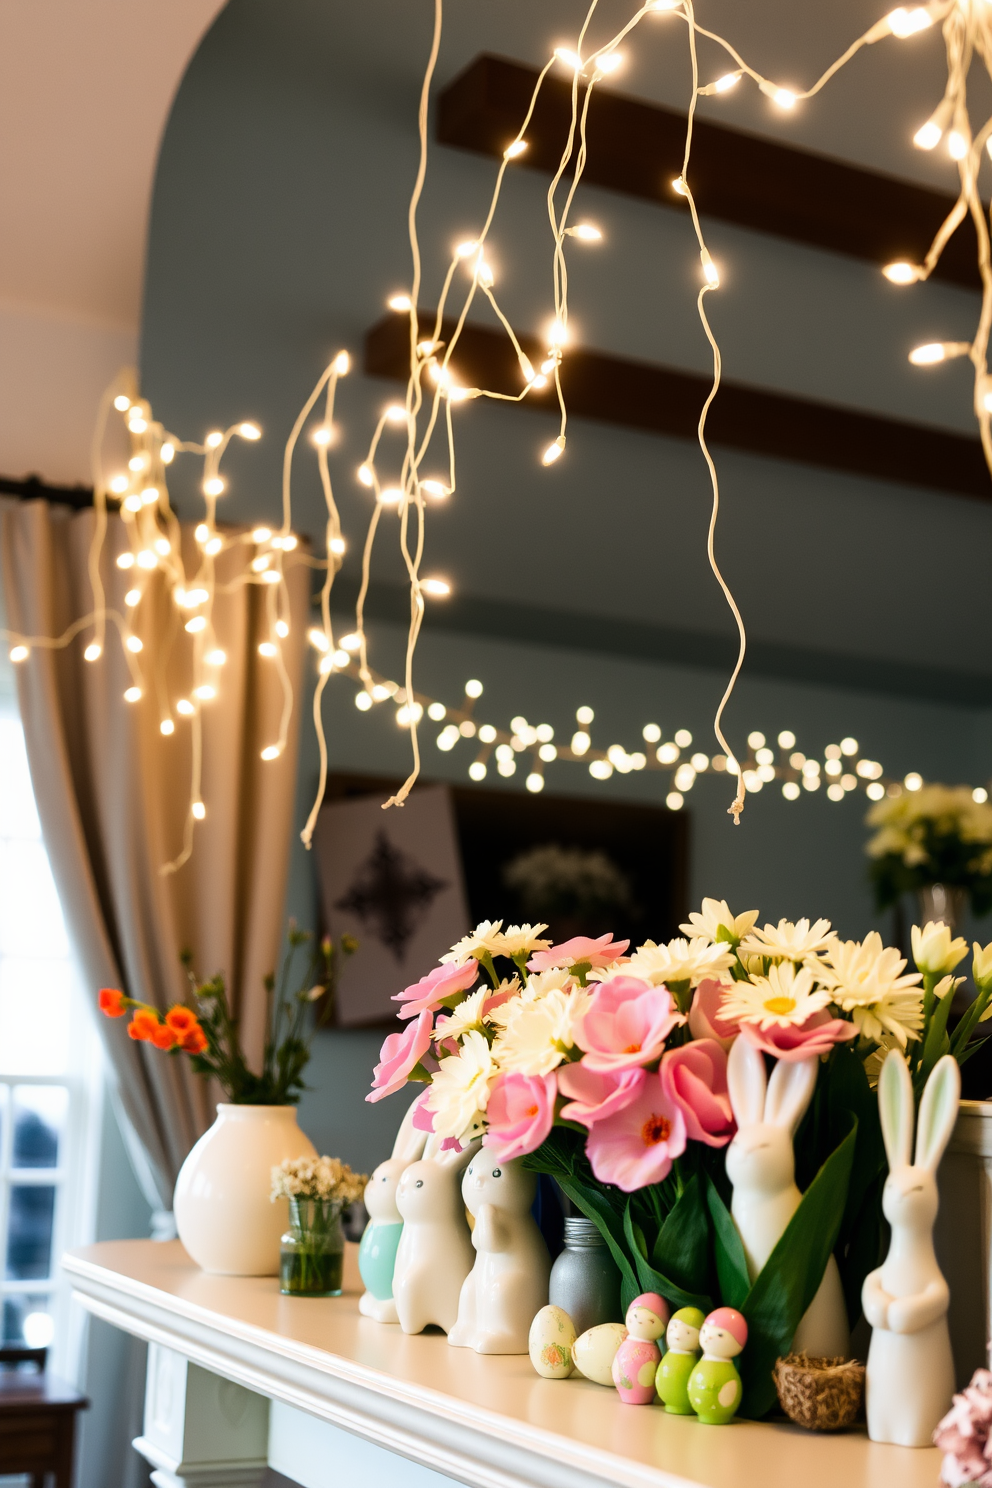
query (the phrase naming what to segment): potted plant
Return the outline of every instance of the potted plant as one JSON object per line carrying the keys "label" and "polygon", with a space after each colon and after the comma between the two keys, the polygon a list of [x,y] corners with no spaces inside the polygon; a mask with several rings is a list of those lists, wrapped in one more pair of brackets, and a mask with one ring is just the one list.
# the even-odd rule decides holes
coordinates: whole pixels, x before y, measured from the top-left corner
{"label": "potted plant", "polygon": [[[298,1126],[296,1106],[305,1087],[303,1077],[316,1028],[330,1017],[340,965],[357,947],[349,936],[336,945],[327,937],[320,944],[290,921],[287,951],[277,983],[274,973],[265,978],[267,1001],[266,1033],[261,1070],[251,1069],[240,1040],[238,1020],[230,1005],[223,973],[201,983],[194,974],[188,952],[181,956],[190,982],[190,1001],[162,1012],[115,989],[102,989],[98,1005],[107,1016],[118,1017],[132,1011],[127,1033],[175,1058],[187,1057],[194,1072],[216,1081],[226,1099],[218,1103],[216,1121],[191,1149],[178,1175],[173,1205],[179,1237],[193,1260],[210,1273],[237,1275],[277,1275],[280,1239],[288,1224],[288,1204],[268,1202],[271,1170],[286,1158],[317,1154]],[[296,991],[289,990],[298,953],[308,945],[312,947]],[[309,1017],[313,1004],[322,1003],[321,1016]]]}
{"label": "potted plant", "polygon": [[986,915],[992,906],[992,809],[983,790],[932,784],[912,791],[894,787],[898,792],[878,802],[867,813],[866,822],[876,829],[865,848],[871,860],[870,873],[880,910],[896,904],[904,893],[911,892],[919,897],[921,923],[941,919],[953,929],[960,923],[967,898],[976,917]]}

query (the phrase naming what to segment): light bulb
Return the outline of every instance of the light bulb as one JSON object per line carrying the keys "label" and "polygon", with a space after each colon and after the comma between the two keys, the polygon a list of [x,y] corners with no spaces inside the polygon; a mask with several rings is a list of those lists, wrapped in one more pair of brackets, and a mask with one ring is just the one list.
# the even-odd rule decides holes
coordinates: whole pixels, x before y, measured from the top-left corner
{"label": "light bulb", "polygon": [[684,197],[688,195],[688,191],[685,182],[681,176],[673,179],[671,183],[673,191],[677,194]]}
{"label": "light bulb", "polygon": [[361,637],[356,633],[350,633],[341,638],[340,644],[345,651],[353,653],[358,652],[361,647]]}
{"label": "light bulb", "polygon": [[792,731],[784,730],[778,734],[777,738],[778,746],[784,750],[791,750],[794,746],[796,742],[796,736]]}
{"label": "light bulb", "polygon": [[483,724],[478,731],[479,741],[485,744],[490,744],[494,743],[497,737],[497,730],[491,725]]}
{"label": "light bulb", "polygon": [[678,8],[680,0],[651,0],[647,7],[650,12],[661,13],[670,12]]}
{"label": "light bulb", "polygon": [[542,465],[549,466],[559,459],[563,452],[565,447],[565,436],[559,435],[556,440],[545,449],[542,455]]}
{"label": "light bulb", "polygon": [[504,152],[504,158],[509,159],[513,159],[517,158],[527,150],[528,146],[526,141],[521,139],[517,139],[510,144]]}
{"label": "light bulb", "polygon": [[138,454],[130,458],[128,462],[128,467],[131,471],[138,472],[147,469],[150,462],[147,454]]}
{"label": "light bulb", "polygon": [[933,18],[925,7],[918,6],[911,9],[899,7],[890,12],[885,18],[892,34],[902,40],[932,25]]}
{"label": "light bulb", "polygon": [[450,494],[449,488],[436,479],[429,479],[421,482],[421,488],[424,493],[435,499],[442,499]]}
{"label": "light bulb", "polygon": [[221,495],[225,489],[226,482],[220,476],[215,476],[207,479],[203,482],[203,491],[208,496],[215,497]]}
{"label": "light bulb", "polygon": [[364,463],[358,467],[357,475],[360,482],[367,487],[372,487],[374,483],[374,477],[371,468]]}
{"label": "light bulb", "polygon": [[479,244],[477,240],[466,240],[456,245],[454,252],[456,257],[462,259],[467,258],[477,251]]}
{"label": "light bulb", "polygon": [[97,642],[92,642],[84,649],[84,659],[88,662],[94,662],[99,659],[102,653],[102,648]]}
{"label": "light bulb", "polygon": [[537,772],[531,772],[526,778],[525,783],[527,790],[532,793],[538,793],[544,789],[544,779],[543,775]]}
{"label": "light bulb", "polygon": [[766,737],[761,731],[752,731],[748,736],[747,743],[753,749],[760,749],[764,747],[766,743]]}
{"label": "light bulb", "polygon": [[206,628],[207,622],[206,617],[200,615],[195,616],[185,623],[184,629],[189,633],[194,635],[200,633]]}
{"label": "light bulb", "polygon": [[786,781],[782,787],[782,795],[786,800],[793,801],[799,798],[800,794],[800,788],[797,782],[793,781]]}
{"label": "light bulb", "polygon": [[223,547],[223,540],[219,537],[214,537],[206,544],[205,549],[207,555],[213,557],[220,553]]}
{"label": "light bulb", "polygon": [[693,740],[691,732],[685,729],[679,729],[674,736],[674,742],[681,748],[687,748],[692,744]]}
{"label": "light bulb", "polygon": [[336,556],[342,556],[346,550],[346,544],[343,538],[337,537],[331,539],[329,543],[329,548],[331,553]]}
{"label": "light bulb", "polygon": [[29,655],[29,648],[22,643],[11,648],[9,652],[9,660],[15,664],[23,662]]}
{"label": "light bulb", "polygon": [[207,664],[213,666],[223,666],[226,662],[226,654],[221,648],[215,648],[206,654],[204,659]]}
{"label": "light bulb", "polygon": [[264,761],[270,761],[276,759],[280,756],[281,751],[278,745],[271,745],[261,749],[261,759]]}
{"label": "light bulb", "polygon": [[195,697],[201,700],[207,701],[215,699],[217,695],[216,689],[210,684],[205,683],[197,686],[192,690]]}
{"label": "light bulb", "polygon": [[472,699],[476,699],[482,695],[484,688],[482,682],[476,679],[470,679],[465,684],[464,690],[466,695]]}
{"label": "light bulb", "polygon": [[959,161],[966,157],[969,147],[968,141],[964,134],[958,130],[951,130],[948,136],[947,144],[948,152],[952,159]]}
{"label": "light bulb", "polygon": [[935,119],[930,119],[913,135],[913,144],[919,149],[929,151],[936,147],[943,135],[943,130],[941,126]]}
{"label": "light bulb", "polygon": [[202,544],[208,540],[210,535],[210,528],[204,523],[199,523],[194,530],[194,536],[196,540]]}
{"label": "light bulb", "polygon": [[609,51],[596,58],[595,65],[597,72],[604,75],[612,75],[623,65],[624,59],[622,55],[615,51]]}
{"label": "light bulb", "polygon": [[323,425],[316,428],[312,434],[312,441],[317,448],[327,447],[332,443],[332,431],[327,425]]}
{"label": "light bulb", "polygon": [[277,635],[282,639],[287,638],[290,632],[290,627],[286,621],[280,619],[275,622],[274,628]]}
{"label": "light bulb", "polygon": [[141,500],[143,505],[149,505],[153,504],[158,500],[159,494],[158,488],[154,486],[149,486],[142,490],[141,495]]}
{"label": "light bulb", "polygon": [[163,463],[167,465],[172,463],[175,457],[176,450],[173,444],[168,441],[162,444],[160,451],[160,457]]}
{"label": "light bulb", "polygon": [[930,365],[945,361],[947,354],[945,343],[927,343],[913,349],[909,354],[909,361],[915,365]]}
{"label": "light bulb", "polygon": [[133,685],[127,688],[123,695],[126,702],[133,703],[139,701],[142,696],[142,689],[138,685]]}
{"label": "light bulb", "polygon": [[255,557],[251,562],[251,570],[256,573],[261,573],[270,567],[271,561],[271,556],[267,554],[263,554]]}
{"label": "light bulb", "polygon": [[272,658],[278,655],[278,648],[273,642],[263,642],[258,645],[258,654],[267,658]]}
{"label": "light bulb", "polygon": [[194,608],[201,604],[206,603],[210,597],[208,590],[199,587],[195,587],[185,592],[184,607],[190,608]]}
{"label": "light bulb", "polygon": [[126,497],[123,503],[124,510],[131,512],[136,512],[141,510],[143,503],[140,495],[133,494]]}
{"label": "light bulb", "polygon": [[549,346],[554,349],[560,349],[568,343],[569,337],[567,326],[560,319],[556,319],[549,327],[547,337]]}
{"label": "light bulb", "polygon": [[702,265],[704,277],[709,285],[715,287],[719,287],[719,273],[707,249],[703,248],[700,252],[700,260]]}
{"label": "light bulb", "polygon": [[884,266],[882,271],[885,277],[892,283],[898,285],[907,285],[918,281],[922,275],[922,269],[905,261],[897,261]]}
{"label": "light bulb", "polygon": [[254,423],[248,422],[244,422],[239,425],[238,430],[239,435],[244,439],[251,441],[255,441],[261,438],[261,430]]}
{"label": "light bulb", "polygon": [[215,430],[208,433],[205,439],[205,445],[209,448],[218,448],[223,442],[223,433]]}
{"label": "light bulb", "polygon": [[740,80],[741,72],[732,72],[722,76],[714,82],[712,86],[714,93],[719,94],[725,93],[735,87]]}
{"label": "light bulb", "polygon": [[385,417],[387,421],[395,425],[407,422],[407,413],[406,409],[403,405],[395,404],[387,407],[385,411]]}
{"label": "light bulb", "polygon": [[797,101],[797,95],[790,90],[782,88],[777,88],[772,96],[774,101],[777,106],[785,110],[793,109]]}
{"label": "light bulb", "polygon": [[163,557],[168,556],[171,551],[171,546],[167,538],[163,537],[155,540],[154,545],[154,550],[158,555]]}
{"label": "light bulb", "polygon": [[367,692],[361,691],[356,694],[355,701],[355,706],[361,711],[368,711],[373,706],[372,699]]}
{"label": "light bulb", "polygon": [[487,768],[484,762],[480,761],[475,761],[470,764],[468,771],[470,778],[474,781],[481,781],[485,779],[487,774]]}
{"label": "light bulb", "polygon": [[593,224],[586,222],[577,225],[567,230],[569,234],[583,241],[592,242],[602,240],[603,235],[600,229]]}
{"label": "light bulb", "polygon": [[858,754],[859,750],[859,743],[855,738],[848,736],[841,740],[840,746],[841,752],[844,756],[853,756]]}
{"label": "light bulb", "polygon": [[130,482],[126,476],[121,475],[111,479],[109,483],[109,488],[110,492],[116,495],[123,495],[127,490]]}
{"label": "light bulb", "polygon": [[582,66],[582,62],[578,54],[568,48],[563,46],[555,47],[555,57],[570,67],[576,70],[581,70]]}
{"label": "light bulb", "polygon": [[885,788],[879,781],[872,781],[866,788],[866,795],[871,801],[876,801],[884,798],[885,794]]}
{"label": "light bulb", "polygon": [[911,772],[905,776],[903,783],[906,789],[911,792],[916,792],[922,788],[923,782],[921,775],[916,772]]}
{"label": "light bulb", "polygon": [[123,570],[127,570],[134,566],[135,559],[133,553],[129,552],[124,552],[119,555],[116,561],[117,567]]}
{"label": "light bulb", "polygon": [[125,644],[128,650],[135,654],[140,653],[143,649],[143,643],[139,637],[135,635],[131,635],[127,637]]}
{"label": "light bulb", "polygon": [[171,736],[175,730],[175,725],[172,719],[164,719],[160,724],[160,733],[165,736]]}
{"label": "light bulb", "polygon": [[266,542],[271,538],[272,534],[271,530],[266,527],[259,527],[254,529],[251,535],[253,541],[257,544]]}
{"label": "light bulb", "polygon": [[131,407],[131,399],[127,396],[122,394],[114,397],[114,408],[121,412],[125,412]]}
{"label": "light bulb", "polygon": [[191,808],[191,813],[196,820],[204,820],[206,813],[206,809],[204,804],[201,800],[192,801]]}
{"label": "light bulb", "polygon": [[332,672],[333,668],[333,658],[329,655],[324,655],[319,658],[318,669],[319,674],[326,675]]}
{"label": "light bulb", "polygon": [[403,500],[403,491],[397,487],[389,487],[380,491],[379,496],[380,502],[385,505],[397,505]]}
{"label": "light bulb", "polygon": [[402,293],[398,293],[391,296],[387,301],[387,306],[392,310],[399,313],[411,311],[412,305],[412,301],[409,295]]}
{"label": "light bulb", "polygon": [[147,431],[148,426],[146,420],[142,418],[140,414],[129,419],[128,427],[131,432],[137,434],[141,434]]}
{"label": "light bulb", "polygon": [[176,711],[184,716],[190,716],[194,714],[195,710],[193,704],[186,699],[182,698],[176,702]]}
{"label": "light bulb", "polygon": [[131,608],[135,607],[140,602],[141,596],[141,591],[137,589],[131,589],[125,594],[124,599],[125,605]]}
{"label": "light bulb", "polygon": [[[986,788],[982,787],[976,787],[972,792],[972,799],[977,804],[985,804],[988,800],[988,792]],[[876,785],[869,788],[868,792],[870,795],[873,789],[882,790],[880,786]]]}
{"label": "light bulb", "polygon": [[423,579],[420,586],[424,593],[436,597],[448,597],[451,593],[451,586],[447,581],[434,577]]}
{"label": "light bulb", "polygon": [[649,723],[642,728],[642,737],[647,743],[656,744],[660,741],[662,732],[659,726],[653,723]]}

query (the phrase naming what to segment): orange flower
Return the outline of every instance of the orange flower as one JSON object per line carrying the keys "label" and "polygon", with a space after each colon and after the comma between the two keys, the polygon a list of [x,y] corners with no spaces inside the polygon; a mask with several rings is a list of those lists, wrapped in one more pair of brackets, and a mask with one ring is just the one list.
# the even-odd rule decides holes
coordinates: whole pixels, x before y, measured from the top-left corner
{"label": "orange flower", "polygon": [[183,1036],[180,1042],[180,1047],[185,1051],[194,1055],[203,1053],[207,1047],[207,1039],[198,1023]]}
{"label": "orange flower", "polygon": [[99,1009],[107,1016],[114,1018],[124,1016],[127,1010],[124,1004],[124,994],[118,989],[104,988],[99,991],[98,1000]]}
{"label": "orange flower", "polygon": [[177,1042],[176,1035],[172,1029],[165,1024],[156,1024],[149,1036],[150,1040],[156,1048],[167,1051],[173,1048]]}
{"label": "orange flower", "polygon": [[169,1027],[180,1041],[188,1033],[198,1026],[196,1015],[187,1007],[183,1005],[175,1005],[167,1013],[164,1020],[167,1027]]}
{"label": "orange flower", "polygon": [[128,1033],[131,1038],[140,1041],[147,1041],[151,1039],[154,1032],[160,1026],[157,1018],[152,1012],[146,1009],[138,1009],[128,1025]]}

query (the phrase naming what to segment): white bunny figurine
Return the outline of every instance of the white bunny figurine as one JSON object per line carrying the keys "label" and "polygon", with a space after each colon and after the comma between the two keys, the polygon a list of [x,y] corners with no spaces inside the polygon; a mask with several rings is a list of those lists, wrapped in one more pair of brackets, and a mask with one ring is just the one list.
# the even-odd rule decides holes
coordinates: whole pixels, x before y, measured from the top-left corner
{"label": "white bunny figurine", "polygon": [[406,1167],[422,1155],[428,1134],[413,1127],[413,1102],[405,1114],[395,1140],[391,1158],[379,1164],[371,1175],[363,1197],[370,1218],[359,1248],[359,1270],[366,1288],[358,1303],[360,1312],[378,1322],[395,1324],[398,1320],[392,1288],[395,1259],[403,1222],[396,1205],[397,1186]]}
{"label": "white bunny figurine", "polygon": [[[777,1061],[769,1081],[766,1077],[764,1055],[741,1035],[735,1040],[728,1057],[728,1082],[731,1105],[739,1129],[727,1149],[726,1172],[733,1186],[731,1213],[742,1240],[752,1282],[764,1266],[799,1205],[802,1196],[795,1182],[793,1136],[812,1096],[817,1076],[818,1060]],[[792,1348],[819,1357],[848,1357],[850,1337],[843,1291],[835,1259],[831,1255],[817,1293],[798,1326]]]}
{"label": "white bunny figurine", "polygon": [[434,1136],[428,1142],[425,1157],[405,1168],[398,1185],[395,1203],[404,1223],[397,1252],[393,1278],[393,1292],[399,1324],[405,1333],[419,1333],[431,1323],[449,1333],[457,1319],[460,1288],[473,1265],[474,1253],[459,1186],[459,1176],[478,1148],[477,1141],[462,1150],[441,1151]]}
{"label": "white bunny figurine", "polygon": [[867,1361],[866,1400],[868,1432],[871,1440],[911,1447],[930,1446],[935,1427],[950,1405],[956,1381],[946,1316],[950,1291],[937,1263],[931,1235],[938,1210],[937,1168],[958,1116],[961,1071],[950,1054],[938,1060],[926,1084],[920,1104],[914,1165],[911,1160],[914,1119],[914,1096],[909,1072],[900,1051],[891,1049],[882,1068],[878,1089],[880,1120],[890,1171],[883,1190],[883,1211],[891,1227],[890,1247],[883,1265],[866,1276],[862,1291],[863,1310],[873,1330]]}
{"label": "white bunny figurine", "polygon": [[448,1332],[448,1343],[457,1347],[469,1347],[482,1354],[527,1354],[530,1324],[535,1315],[547,1302],[551,1262],[545,1241],[531,1213],[537,1186],[536,1176],[524,1169],[520,1158],[498,1163],[485,1147],[472,1158],[462,1182],[462,1197],[475,1222],[471,1240],[477,1254],[474,1265],[461,1288],[456,1325]]}

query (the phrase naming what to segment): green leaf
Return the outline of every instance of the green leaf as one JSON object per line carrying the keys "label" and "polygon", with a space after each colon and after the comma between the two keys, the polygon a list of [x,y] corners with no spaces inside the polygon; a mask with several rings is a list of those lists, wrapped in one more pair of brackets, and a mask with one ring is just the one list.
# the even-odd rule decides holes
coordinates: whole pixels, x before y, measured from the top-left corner
{"label": "green leaf", "polygon": [[743,1312],[750,1288],[750,1279],[744,1247],[731,1215],[711,1178],[707,1173],[706,1203],[712,1220],[715,1261],[722,1303]]}
{"label": "green leaf", "polygon": [[624,1217],[624,1232],[633,1257],[641,1290],[658,1293],[676,1308],[691,1306],[701,1308],[705,1313],[712,1310],[711,1298],[706,1294],[687,1291],[677,1285],[667,1276],[650,1264],[638,1240],[638,1230],[631,1217],[629,1202]]}
{"label": "green leaf", "polygon": [[661,1226],[650,1256],[651,1265],[658,1271],[672,1278],[676,1285],[688,1292],[703,1293],[709,1291],[709,1273],[710,1231],[702,1183],[698,1171],[690,1177],[681,1195]]}
{"label": "green leaf", "polygon": [[772,1373],[777,1357],[789,1353],[797,1326],[815,1296],[838,1236],[845,1207],[857,1136],[856,1117],[847,1136],[821,1168],[739,1309],[748,1323],[748,1344],[742,1359],[744,1394],[739,1414],[756,1420],[765,1415],[775,1403],[776,1393]]}

